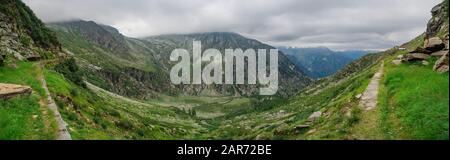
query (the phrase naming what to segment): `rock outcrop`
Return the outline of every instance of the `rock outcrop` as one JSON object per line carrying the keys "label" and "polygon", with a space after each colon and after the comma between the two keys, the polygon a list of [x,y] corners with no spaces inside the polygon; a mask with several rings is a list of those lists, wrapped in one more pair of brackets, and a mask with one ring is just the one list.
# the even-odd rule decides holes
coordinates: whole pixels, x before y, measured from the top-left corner
{"label": "rock outcrop", "polygon": [[431,56],[436,57],[441,57],[445,55],[447,52],[448,54],[448,50],[441,50],[443,51],[438,51],[431,54]]}
{"label": "rock outcrop", "polygon": [[429,61],[426,61],[431,57],[435,57],[439,59],[434,65],[434,70],[440,73],[444,73],[449,71],[449,61],[448,57],[449,47],[449,33],[448,26],[449,28],[448,15],[448,7],[444,6],[449,2],[447,1],[438,5],[431,10],[433,18],[429,21],[427,30],[425,34],[424,44],[423,47],[418,47],[412,51],[407,54],[398,57],[391,62],[399,66],[403,62],[420,61],[424,65],[429,65]]}
{"label": "rock outcrop", "polygon": [[426,39],[425,42],[425,50],[432,52],[436,52],[441,50],[445,48],[445,45],[442,40],[438,37],[433,37],[429,39]]}
{"label": "rock outcrop", "polygon": [[430,55],[422,53],[409,53],[411,54],[406,54],[403,58],[402,60],[405,61],[420,61],[428,59],[430,56]]}
{"label": "rock outcrop", "polygon": [[47,57],[54,53],[61,53],[61,46],[53,32],[50,31],[34,14],[24,3],[19,0],[3,0],[0,4],[0,64],[5,62],[5,56],[13,58],[17,60],[38,60],[42,57]]}
{"label": "rock outcrop", "polygon": [[22,96],[29,96],[32,92],[32,91],[31,87],[18,85],[12,84],[8,84],[0,83],[0,99],[9,99]]}
{"label": "rock outcrop", "polygon": [[308,122],[314,122],[318,120],[322,115],[322,112],[320,111],[316,112],[315,112],[308,118]]}
{"label": "rock outcrop", "polygon": [[439,59],[436,63],[434,67],[434,70],[440,73],[441,73],[449,72],[449,59],[448,50],[447,53]]}

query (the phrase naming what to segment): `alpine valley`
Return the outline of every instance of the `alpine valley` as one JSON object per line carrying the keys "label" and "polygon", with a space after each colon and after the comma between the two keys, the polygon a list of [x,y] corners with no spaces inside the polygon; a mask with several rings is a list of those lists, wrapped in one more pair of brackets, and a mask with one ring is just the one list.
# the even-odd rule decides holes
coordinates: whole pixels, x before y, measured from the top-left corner
{"label": "alpine valley", "polygon": [[[449,109],[448,8],[448,0],[444,1],[432,9],[432,17],[425,32],[409,42],[384,51],[371,52],[361,51],[336,52],[325,48],[297,48],[279,47],[279,88],[277,94],[272,96],[262,96],[258,94],[262,85],[173,85],[170,80],[170,70],[177,63],[170,61],[170,53],[174,50],[180,48],[192,51],[193,41],[201,41],[203,50],[214,48],[224,53],[226,49],[276,49],[271,45],[230,32],[216,32],[162,35],[142,38],[133,38],[125,36],[114,27],[92,21],[78,20],[44,24],[25,3],[19,0],[0,0],[0,140],[129,140],[227,139],[240,140],[315,140],[319,139],[346,140],[386,139],[415,140],[448,140]],[[211,152],[204,148],[198,148],[202,153]],[[194,152],[196,148],[183,148]]]}

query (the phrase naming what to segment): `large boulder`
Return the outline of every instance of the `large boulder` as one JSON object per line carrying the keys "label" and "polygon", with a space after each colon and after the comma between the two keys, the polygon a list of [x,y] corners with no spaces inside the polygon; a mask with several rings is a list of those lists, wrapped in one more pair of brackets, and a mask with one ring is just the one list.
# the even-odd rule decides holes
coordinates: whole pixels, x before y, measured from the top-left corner
{"label": "large boulder", "polygon": [[[402,60],[400,60],[396,59],[398,60],[393,60],[392,63],[396,65],[397,65],[397,66],[402,64]],[[358,99],[359,99],[359,98],[358,97]]]}
{"label": "large boulder", "polygon": [[308,119],[309,122],[314,122],[318,120],[322,115],[322,112],[318,111],[319,112],[315,112],[311,115],[310,116]]}
{"label": "large boulder", "polygon": [[12,84],[8,84],[0,83],[0,99],[8,99],[21,96],[29,96],[32,92],[32,91],[31,87],[18,85]]}
{"label": "large boulder", "polygon": [[432,52],[423,48],[419,47],[414,50],[409,52],[410,53],[418,53],[431,54]]}
{"label": "large boulder", "polygon": [[404,55],[403,59],[401,60],[404,61],[422,61],[427,59],[431,56],[430,55],[422,53],[412,53]]}
{"label": "large boulder", "polygon": [[440,73],[450,72],[449,71],[449,58],[448,51],[446,54],[439,59],[436,63],[434,67],[434,70]]}
{"label": "large boulder", "polygon": [[427,39],[425,42],[425,50],[431,51],[432,52],[436,52],[441,50],[445,48],[445,45],[443,41],[438,37],[432,37],[434,38]]}
{"label": "large boulder", "polygon": [[441,51],[435,52],[430,55],[434,57],[439,57],[439,58],[443,56],[448,53],[448,50],[443,50]]}

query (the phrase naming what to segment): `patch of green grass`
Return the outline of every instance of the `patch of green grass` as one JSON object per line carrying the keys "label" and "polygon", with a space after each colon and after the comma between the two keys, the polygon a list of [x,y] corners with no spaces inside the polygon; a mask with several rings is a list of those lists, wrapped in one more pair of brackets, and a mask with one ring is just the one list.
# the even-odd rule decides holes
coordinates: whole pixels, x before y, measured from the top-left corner
{"label": "patch of green grass", "polygon": [[34,91],[38,92],[40,96],[45,97],[45,92],[43,88],[42,88],[39,80],[38,79],[39,70],[35,63],[23,62],[18,62],[17,64],[17,68],[5,67],[0,67],[0,83],[10,83],[29,86],[33,88]]}
{"label": "patch of green grass", "polygon": [[[50,111],[47,111],[48,115],[43,115],[42,113],[46,106],[40,106],[39,101],[47,96],[41,85],[37,75],[41,72],[35,63],[23,62],[17,62],[17,68],[4,67],[0,67],[0,83],[7,83],[18,84],[27,86],[31,86],[35,93],[28,97],[22,97],[9,100],[0,100],[0,139],[54,139],[56,136],[56,123]],[[34,119],[32,119],[33,116],[38,116]],[[43,124],[47,123],[47,125]]]}
{"label": "patch of green grass", "polygon": [[[258,138],[269,139],[348,139],[354,125],[360,123],[362,113],[358,106],[358,101],[355,96],[362,93],[366,88],[370,80],[378,67],[369,67],[360,73],[341,79],[337,82],[333,79],[325,80],[327,86],[321,87],[317,87],[307,92],[303,92],[299,95],[288,100],[284,99],[278,100],[268,100],[261,103],[271,104],[260,110],[256,109],[244,114],[237,114],[232,117],[226,117],[227,119],[214,120],[208,121],[211,125],[211,132],[204,136],[207,138],[214,139],[254,139]],[[323,117],[316,122],[312,123],[310,128],[302,130],[294,129],[300,125],[308,124],[307,120],[310,115],[318,111],[322,111]],[[264,105],[258,104],[257,108]],[[315,131],[310,133],[308,131]]]}
{"label": "patch of green grass", "polygon": [[[401,133],[397,132],[401,138],[408,139],[444,139],[448,140],[449,136],[448,132],[449,118],[449,89],[448,91],[449,80],[448,73],[442,74],[437,73],[432,70],[431,66],[426,67],[419,64],[404,64],[397,66],[389,64],[387,67],[383,84],[385,88],[381,91],[380,104],[383,109],[382,119],[386,125],[385,132],[391,131],[389,124],[393,125],[397,128],[403,128]],[[394,131],[387,134],[395,133]],[[398,122],[394,121],[398,118]]]}
{"label": "patch of green grass", "polygon": [[[37,140],[54,139],[56,136],[56,126],[48,126],[51,128],[46,128],[43,121],[44,121],[43,116],[40,110],[40,106],[38,102],[39,98],[35,96],[27,97],[17,98],[9,100],[0,100],[0,140],[31,140],[35,139]],[[35,116],[35,119],[32,117]]]}

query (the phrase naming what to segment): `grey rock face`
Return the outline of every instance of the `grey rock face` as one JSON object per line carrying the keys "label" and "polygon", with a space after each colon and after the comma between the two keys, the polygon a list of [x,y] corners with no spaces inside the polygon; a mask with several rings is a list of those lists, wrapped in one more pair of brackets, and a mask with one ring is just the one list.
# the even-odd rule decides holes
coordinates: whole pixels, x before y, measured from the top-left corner
{"label": "grey rock face", "polygon": [[448,50],[440,50],[442,51],[438,51],[431,54],[431,56],[435,57],[439,57],[439,58],[443,56],[447,53],[448,53]]}
{"label": "grey rock face", "polygon": [[440,73],[450,72],[449,71],[449,58],[448,51],[446,54],[439,59],[436,63],[434,67],[434,70]]}
{"label": "grey rock face", "polygon": [[[2,59],[6,58],[5,57],[5,56],[10,55],[15,58],[19,60],[27,59],[29,57],[35,58],[40,56],[39,54],[35,53],[30,49],[33,47],[27,46],[26,46],[20,42],[19,30],[18,30],[14,24],[5,14],[1,13],[0,14],[0,54],[4,55],[3,56]],[[22,35],[23,37],[28,36],[26,35]]]}
{"label": "grey rock face", "polygon": [[419,47],[414,50],[408,53],[423,53],[428,54],[432,53],[432,52],[421,47]]}
{"label": "grey rock face", "polygon": [[434,37],[442,30],[447,30],[448,32],[448,23],[447,25],[443,25],[445,24],[445,20],[444,18],[446,13],[445,8],[443,5],[443,3],[441,3],[433,8],[432,10],[432,14],[433,18],[428,22],[428,25],[426,33],[427,37]]}
{"label": "grey rock face", "polygon": [[316,112],[314,112],[308,119],[309,122],[314,122],[318,120],[322,115],[322,112],[320,111]]}

